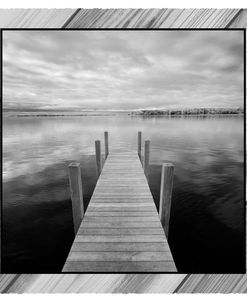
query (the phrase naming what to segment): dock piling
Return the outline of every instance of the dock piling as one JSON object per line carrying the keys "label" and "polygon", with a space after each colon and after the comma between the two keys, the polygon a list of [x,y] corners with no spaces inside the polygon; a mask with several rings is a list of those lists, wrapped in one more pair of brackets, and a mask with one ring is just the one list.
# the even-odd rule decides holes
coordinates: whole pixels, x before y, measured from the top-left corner
{"label": "dock piling", "polygon": [[99,177],[101,173],[102,164],[101,161],[101,145],[99,140],[97,140],[96,142],[95,140],[95,145],[96,159],[96,163],[97,177]]}
{"label": "dock piling", "polygon": [[139,131],[138,134],[138,155],[140,159],[141,160],[142,160],[141,155],[141,148],[142,136],[142,132]]}
{"label": "dock piling", "polygon": [[106,132],[108,131],[104,132],[104,136],[105,146],[105,160],[106,160],[109,153],[109,147],[108,136],[108,132]]}
{"label": "dock piling", "polygon": [[148,179],[149,173],[149,166],[150,150],[150,140],[146,140],[145,142],[144,157],[144,173]]}
{"label": "dock piling", "polygon": [[78,163],[71,163],[69,166],[69,175],[70,191],[72,203],[73,222],[74,226],[74,233],[76,234],[81,223],[82,219],[84,215],[83,194],[82,189],[81,175],[81,171],[80,164]]}
{"label": "dock piling", "polygon": [[159,208],[159,216],[165,232],[167,238],[168,238],[169,228],[170,213],[171,207],[172,192],[173,184],[174,169],[174,165],[170,163],[163,163],[162,165],[161,178],[160,199]]}

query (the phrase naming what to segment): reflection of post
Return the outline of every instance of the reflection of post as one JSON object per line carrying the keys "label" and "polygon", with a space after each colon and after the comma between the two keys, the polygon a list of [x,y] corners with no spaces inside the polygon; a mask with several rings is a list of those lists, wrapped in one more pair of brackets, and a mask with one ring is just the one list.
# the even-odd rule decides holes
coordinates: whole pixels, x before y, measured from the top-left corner
{"label": "reflection of post", "polygon": [[80,225],[81,222],[84,215],[83,194],[82,190],[81,175],[81,171],[80,164],[78,163],[71,163],[69,166],[69,175],[70,191],[72,203],[73,222],[74,226],[74,233],[76,234]]}
{"label": "reflection of post", "polygon": [[106,160],[109,153],[109,149],[108,138],[108,132],[104,132],[105,147],[105,158]]}
{"label": "reflection of post", "polygon": [[97,177],[99,177],[101,172],[101,147],[100,142],[98,139],[96,142],[95,140],[95,144],[96,158],[96,163]]}
{"label": "reflection of post", "polygon": [[150,140],[146,140],[145,142],[144,157],[144,172],[147,178],[148,178],[149,174],[149,165],[150,149]]}
{"label": "reflection of post", "polygon": [[141,157],[141,147],[142,133],[140,132],[138,132],[138,155],[140,160],[142,160]]}
{"label": "reflection of post", "polygon": [[159,216],[165,232],[167,238],[168,238],[169,228],[170,213],[171,207],[172,192],[173,184],[174,167],[173,164],[169,163],[163,163],[162,165],[161,178],[160,197],[159,212]]}

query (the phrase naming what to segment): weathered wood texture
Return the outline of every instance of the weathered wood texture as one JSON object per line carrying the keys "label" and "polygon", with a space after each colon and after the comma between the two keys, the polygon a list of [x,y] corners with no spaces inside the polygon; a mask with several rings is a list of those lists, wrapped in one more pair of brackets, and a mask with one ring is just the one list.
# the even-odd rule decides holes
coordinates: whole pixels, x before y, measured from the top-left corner
{"label": "weathered wood texture", "polygon": [[142,133],[140,132],[138,132],[138,155],[140,160],[142,160],[142,155],[140,154],[142,154],[141,150],[142,142]]}
{"label": "weathered wood texture", "polygon": [[197,274],[195,275],[188,275],[184,281],[178,288],[175,292],[182,293],[247,293],[247,274],[214,274],[216,275],[210,274]]}
{"label": "weathered wood texture", "polygon": [[245,18],[246,10],[234,9],[167,9],[162,9],[0,9],[0,27],[3,28],[43,28],[59,27],[78,28],[129,28],[223,28],[231,26],[239,26],[246,24]]}
{"label": "weathered wood texture", "polygon": [[96,142],[95,140],[95,148],[96,164],[96,171],[97,177],[99,177],[101,173],[102,165],[101,150],[101,143],[98,139]]}
{"label": "weathered wood texture", "polygon": [[226,27],[238,13],[240,9],[167,9],[162,9],[86,9],[80,10],[72,20],[67,25],[68,28],[217,28],[215,27],[222,28]]}
{"label": "weathered wood texture", "polygon": [[152,195],[148,186],[138,154],[134,152],[122,152],[109,154],[97,183],[96,187],[65,264],[63,270],[65,272],[175,272],[176,268],[157,212],[155,206]]}
{"label": "weathered wood texture", "polygon": [[84,215],[83,193],[82,189],[81,168],[79,163],[71,163],[69,166],[69,175],[70,191],[72,206],[73,221],[74,227],[74,233],[76,234],[79,227],[81,223],[81,221]]}
{"label": "weathered wood texture", "polygon": [[174,166],[171,164],[167,163],[163,163],[162,165],[161,176],[160,196],[159,211],[159,215],[160,219],[165,231],[166,236],[168,239],[169,227],[170,216],[171,206],[172,196],[173,182]]}
{"label": "weathered wood texture", "polygon": [[[73,293],[77,292],[84,293],[160,293],[183,292],[213,292],[222,293],[227,292],[238,293],[247,292],[247,275],[227,275],[221,274],[211,275],[207,274],[201,275],[187,275],[178,274],[174,275],[150,274],[100,274],[94,275],[90,274],[72,274],[68,275],[60,274],[57,275],[53,274],[24,274],[20,275],[12,274],[0,274],[0,292],[17,293],[29,292],[34,293],[61,293],[68,292]],[[92,10],[82,9],[79,12],[73,9],[60,10],[32,9],[28,10],[20,9],[0,9],[0,27],[24,28],[33,27],[45,28],[54,27],[68,27],[72,28],[76,27],[85,28],[93,27],[96,23],[102,27],[115,27],[120,28],[124,25],[129,28],[138,26],[148,28],[158,28],[159,26],[165,28],[213,28],[217,27],[224,28],[228,27],[233,28],[246,28],[247,20],[247,10],[243,9],[225,10],[205,9],[201,10],[195,9],[190,10],[186,9],[182,10],[174,9],[152,10],[141,16],[141,10],[119,10],[113,10],[111,14],[103,10],[94,9]],[[136,21],[139,14],[139,22]],[[77,12],[78,16],[74,18]]]}
{"label": "weathered wood texture", "polygon": [[43,28],[41,27],[48,28],[61,28],[65,24],[70,21],[70,18],[73,17],[77,10],[75,9],[0,9],[0,28]]}
{"label": "weathered wood texture", "polygon": [[[128,292],[137,293],[169,293],[173,292],[184,278],[186,275],[172,274],[118,274],[52,274],[30,275],[25,274],[21,275],[15,275],[15,282],[9,282],[9,287],[2,290],[6,293],[16,292],[17,293],[93,293],[130,293]],[[7,278],[4,276],[0,276],[0,281]]]}
{"label": "weathered wood texture", "polygon": [[239,12],[233,20],[229,23],[228,27],[231,28],[247,28],[247,9],[243,9],[239,11]]}
{"label": "weathered wood texture", "polygon": [[106,132],[108,131],[104,132],[104,136],[105,148],[105,159],[106,159],[109,153],[109,145],[108,132]]}
{"label": "weathered wood texture", "polygon": [[145,141],[144,150],[144,172],[148,180],[150,169],[149,165],[150,159],[150,141],[148,140]]}

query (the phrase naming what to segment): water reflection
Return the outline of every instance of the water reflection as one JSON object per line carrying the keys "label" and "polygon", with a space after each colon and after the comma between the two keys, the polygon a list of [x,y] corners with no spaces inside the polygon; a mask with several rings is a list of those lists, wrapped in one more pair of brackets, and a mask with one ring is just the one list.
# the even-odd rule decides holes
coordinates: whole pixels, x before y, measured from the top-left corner
{"label": "water reflection", "polygon": [[81,162],[84,193],[86,202],[90,200],[96,181],[94,154],[94,140],[99,139],[103,140],[103,131],[109,131],[110,151],[123,147],[132,150],[136,150],[137,132],[142,131],[145,139],[151,139],[151,166],[150,185],[157,207],[159,198],[160,170],[160,163],[165,160],[175,164],[174,190],[170,234],[170,243],[177,266],[182,272],[231,272],[240,272],[245,259],[244,251],[243,188],[243,117],[168,117],[96,116],[85,117],[5,118],[3,128],[3,177],[4,185],[3,214],[3,269],[8,272],[59,272],[73,239],[73,232],[67,174],[67,166],[70,161],[76,160]]}

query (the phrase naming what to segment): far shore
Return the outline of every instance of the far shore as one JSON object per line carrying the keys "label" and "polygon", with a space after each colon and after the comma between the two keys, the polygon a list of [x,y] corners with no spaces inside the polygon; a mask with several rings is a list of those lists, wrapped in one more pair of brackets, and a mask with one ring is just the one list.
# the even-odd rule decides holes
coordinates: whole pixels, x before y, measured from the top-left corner
{"label": "far shore", "polygon": [[[196,114],[174,114],[170,115],[158,114],[139,114],[127,113],[123,113],[133,117],[181,117],[200,116],[242,116],[245,114],[243,113],[220,113]],[[42,114],[19,114],[14,116],[19,117],[54,117],[81,116],[112,116],[121,115],[119,114],[48,114],[50,115]]]}
{"label": "far shore", "polygon": [[106,111],[102,110],[96,111],[87,111],[74,113],[72,112],[59,112],[55,113],[49,112],[27,112],[3,111],[3,115],[6,117],[72,117],[95,116],[113,116],[128,115],[132,117],[155,117],[153,116],[160,117],[178,117],[201,116],[205,117],[208,116],[240,116],[244,115],[244,109],[239,107],[237,108],[201,108],[179,109],[164,109],[156,110],[158,109],[133,110],[129,110],[123,111],[119,110]]}
{"label": "far shore", "polygon": [[[214,114],[175,114],[171,115],[157,114],[146,114],[148,115],[136,114],[128,113],[127,115],[134,117],[168,117],[166,118],[175,117],[192,117],[201,116],[205,117],[210,116],[242,116],[245,114],[243,113],[231,114],[221,113],[223,114],[218,113]],[[74,114],[65,115],[67,114],[59,115],[61,114],[48,115],[44,115],[22,114],[24,115],[18,114],[20,115],[9,115],[9,117],[74,117],[72,116],[77,117],[89,116],[87,117],[94,116],[116,116],[117,114]]]}
{"label": "far shore", "polygon": [[19,114],[14,116],[19,117],[61,117],[66,116],[64,117],[69,116],[113,116],[117,114]]}

